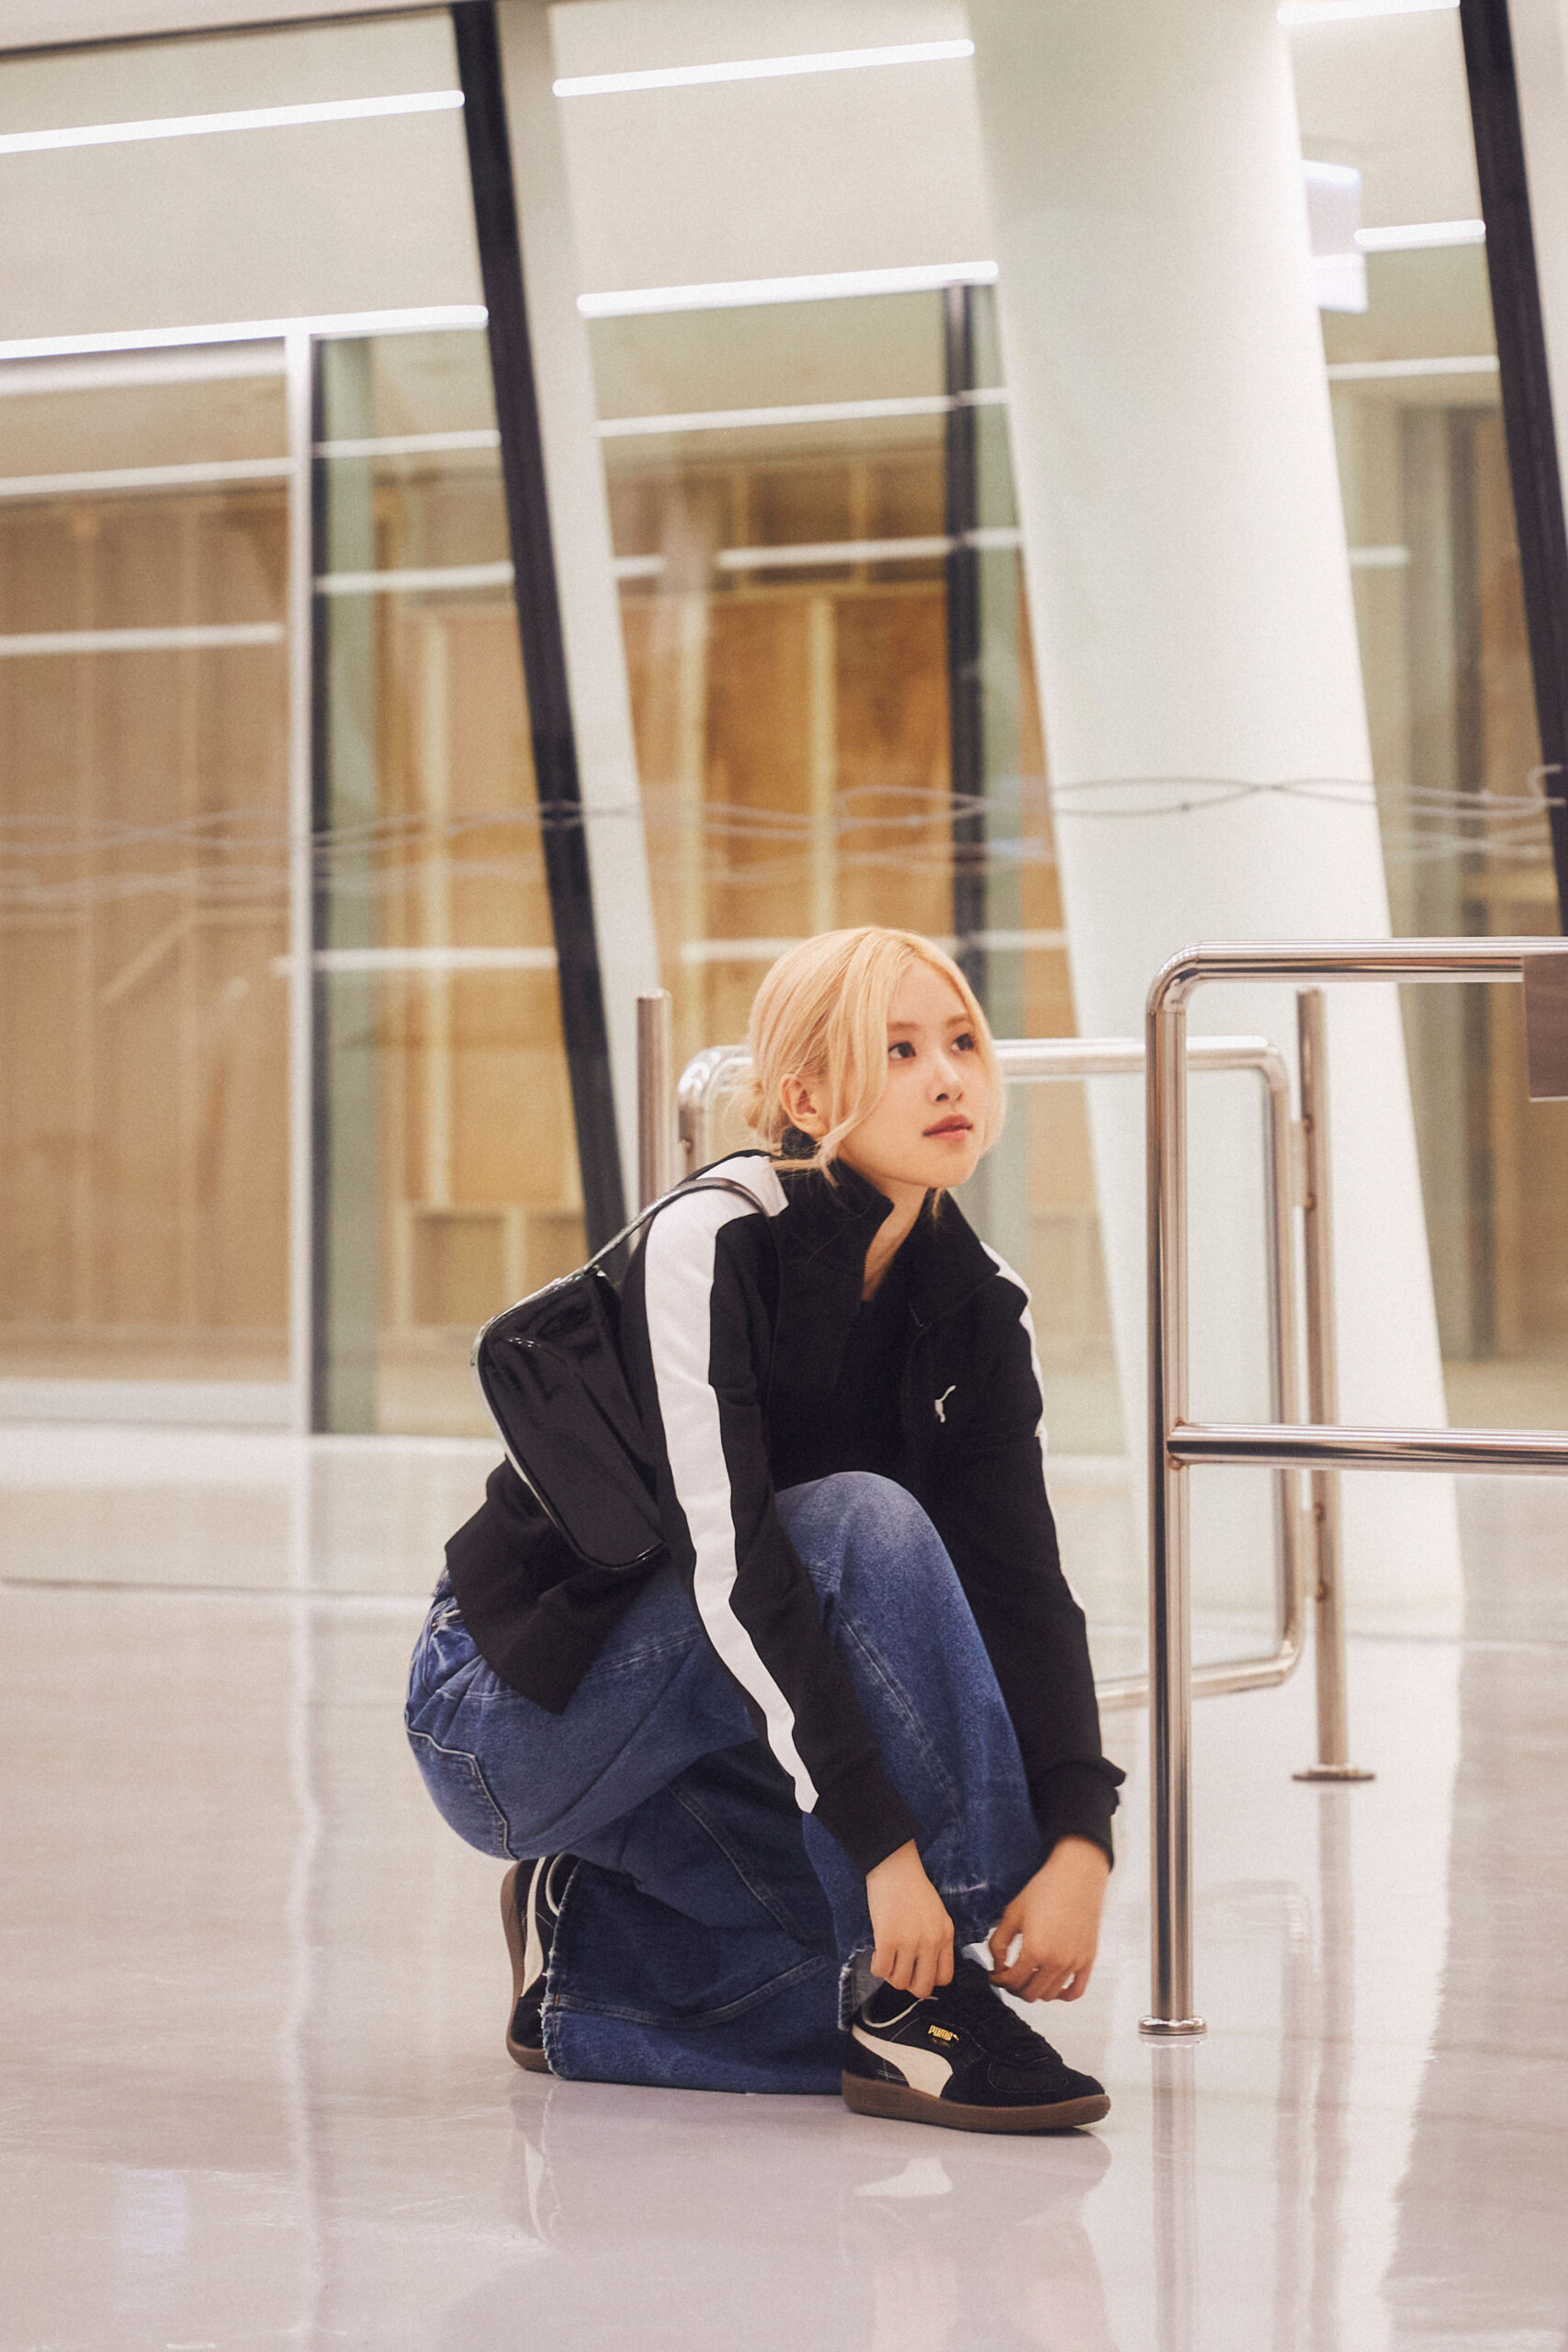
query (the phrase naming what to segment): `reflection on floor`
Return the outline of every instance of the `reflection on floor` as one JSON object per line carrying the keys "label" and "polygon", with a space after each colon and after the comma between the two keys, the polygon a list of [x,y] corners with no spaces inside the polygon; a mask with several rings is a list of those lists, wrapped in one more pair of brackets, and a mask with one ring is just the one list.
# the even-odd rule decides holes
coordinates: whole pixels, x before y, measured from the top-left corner
{"label": "reflection on floor", "polygon": [[440,1538],[468,1507],[489,1450],[436,1442],[358,1446],[76,1430],[11,1432],[0,1455],[6,1805],[0,1821],[6,2103],[0,2136],[4,2352],[209,2352],[267,2343],[433,2352],[676,2346],[702,2352],[953,2352],[963,2345],[1123,2352],[1548,2352],[1568,2335],[1568,1616],[1560,1572],[1568,1491],[1545,1482],[1478,1481],[1465,1498],[1472,1637],[1352,1644],[1354,1744],[1380,1777],[1366,1789],[1307,1789],[1289,1778],[1310,1749],[1310,1686],[1214,1702],[1197,1716],[1198,1973],[1211,2034],[1198,2048],[1150,2051],[1135,2032],[1147,1985],[1143,1718],[1115,1718],[1111,1738],[1131,1776],[1103,1960],[1082,2007],[1050,2012],[1051,2034],[1112,2089],[1112,2114],[1091,2136],[994,2142],[853,2118],[836,2102],[664,2095],[519,2076],[501,2051],[506,1965],[493,1908],[499,1869],[457,1844],[431,1813],[400,1738],[400,1680]]}

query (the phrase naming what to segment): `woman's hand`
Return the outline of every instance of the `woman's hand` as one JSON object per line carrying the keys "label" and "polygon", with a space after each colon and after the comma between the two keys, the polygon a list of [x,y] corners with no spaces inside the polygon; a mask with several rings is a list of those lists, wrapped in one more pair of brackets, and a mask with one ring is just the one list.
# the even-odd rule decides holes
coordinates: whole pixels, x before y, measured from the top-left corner
{"label": "woman's hand", "polygon": [[874,1943],[871,1962],[873,1973],[895,1988],[925,1999],[936,1986],[950,1984],[953,1971],[953,1931],[951,1918],[925,1871],[915,1844],[911,1839],[867,1872],[866,1887]]}
{"label": "woman's hand", "polygon": [[[1025,2000],[1078,1999],[1087,1988],[1097,1951],[1101,1910],[1110,1865],[1104,1851],[1089,1840],[1069,1836],[1057,1841],[1044,1865],[1009,1904],[989,1939],[994,1982]],[[1010,1962],[1009,1954],[1016,1941],[1019,1948]]]}

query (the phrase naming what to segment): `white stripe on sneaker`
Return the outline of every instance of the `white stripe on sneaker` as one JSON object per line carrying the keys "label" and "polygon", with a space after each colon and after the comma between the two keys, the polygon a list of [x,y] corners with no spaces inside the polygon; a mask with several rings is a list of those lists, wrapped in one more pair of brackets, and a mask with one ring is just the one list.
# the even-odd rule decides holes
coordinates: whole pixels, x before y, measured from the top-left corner
{"label": "white stripe on sneaker", "polygon": [[897,2068],[912,2089],[939,2098],[953,2073],[950,2062],[933,2052],[912,2047],[876,2037],[857,2022],[852,2029],[853,2038],[874,2055]]}
{"label": "white stripe on sneaker", "polygon": [[536,1861],[530,1875],[525,1901],[525,1937],[522,1991],[525,1993],[533,1988],[544,1973],[546,1964],[543,1946],[536,1922],[536,1898],[541,1875],[549,1870],[552,1858],[545,1857]]}

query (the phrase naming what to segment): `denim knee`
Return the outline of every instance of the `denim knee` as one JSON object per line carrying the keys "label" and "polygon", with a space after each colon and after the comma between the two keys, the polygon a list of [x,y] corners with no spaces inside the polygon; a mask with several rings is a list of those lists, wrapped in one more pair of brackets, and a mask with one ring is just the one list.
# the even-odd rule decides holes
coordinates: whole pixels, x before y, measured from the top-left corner
{"label": "denim knee", "polygon": [[918,1500],[896,1481],[873,1472],[842,1472],[785,1491],[779,1498],[782,1519],[822,1599],[840,1591],[848,1578],[863,1588],[886,1577],[907,1603],[915,1586],[957,1587],[956,1575],[937,1530]]}

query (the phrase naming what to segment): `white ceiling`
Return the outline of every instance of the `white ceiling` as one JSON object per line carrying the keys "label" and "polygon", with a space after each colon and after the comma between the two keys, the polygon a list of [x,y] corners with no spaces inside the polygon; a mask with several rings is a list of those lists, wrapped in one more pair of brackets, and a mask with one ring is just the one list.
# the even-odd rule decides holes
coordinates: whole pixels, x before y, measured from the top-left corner
{"label": "white ceiling", "polygon": [[[12,336],[477,299],[459,118],[443,115],[0,159],[0,314]],[[979,259],[989,255],[983,148],[968,61],[562,100],[580,282],[587,291]],[[455,70],[444,11],[417,20],[293,27],[181,43],[62,51],[0,62],[0,128],[20,128],[449,85]],[[1456,12],[1300,28],[1292,35],[1305,153],[1360,167],[1369,224],[1471,216],[1478,209]],[[961,35],[959,0],[569,0],[551,10],[560,72],[572,74]],[[267,0],[0,0],[0,40],[65,39],[257,16]],[[291,18],[311,13],[310,0],[285,0]]]}
{"label": "white ceiling", "polygon": [[1472,218],[1480,213],[1458,10],[1435,11],[1298,27],[1290,35],[1303,153],[1317,160],[1352,164],[1363,173],[1363,220],[1369,226]]}
{"label": "white ceiling", "polygon": [[[275,0],[0,0],[0,49],[22,50],[87,42],[121,41],[142,37],[258,25],[271,21],[301,21],[342,16],[342,0],[289,0],[282,6]],[[380,8],[390,12],[427,5],[429,0],[379,0]]]}

